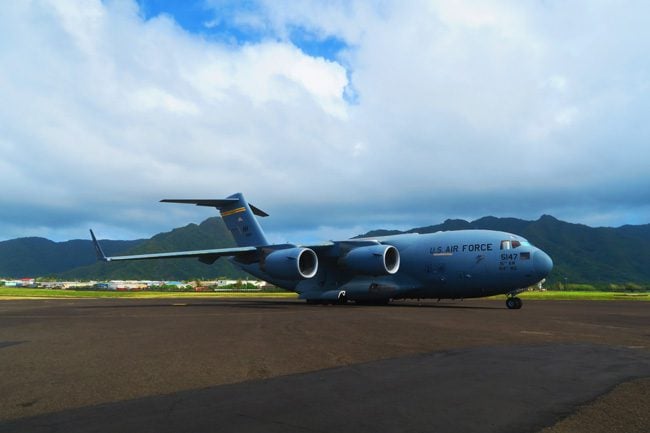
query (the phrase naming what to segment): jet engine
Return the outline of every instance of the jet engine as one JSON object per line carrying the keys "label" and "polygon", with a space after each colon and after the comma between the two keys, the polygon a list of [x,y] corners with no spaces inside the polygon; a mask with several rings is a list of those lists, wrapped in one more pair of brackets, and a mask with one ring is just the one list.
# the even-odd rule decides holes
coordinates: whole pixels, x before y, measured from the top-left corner
{"label": "jet engine", "polygon": [[400,264],[400,255],[398,250],[394,246],[388,245],[373,245],[369,246],[358,247],[353,249],[340,259],[339,262],[350,271],[357,273],[368,275],[381,275],[394,274],[398,271]]}
{"label": "jet engine", "polygon": [[261,267],[266,272],[270,275],[276,278],[289,280],[296,279],[306,279],[311,278],[317,273],[318,267],[318,259],[316,253],[312,250],[308,248],[299,248],[294,248],[282,249],[273,251],[266,256]]}

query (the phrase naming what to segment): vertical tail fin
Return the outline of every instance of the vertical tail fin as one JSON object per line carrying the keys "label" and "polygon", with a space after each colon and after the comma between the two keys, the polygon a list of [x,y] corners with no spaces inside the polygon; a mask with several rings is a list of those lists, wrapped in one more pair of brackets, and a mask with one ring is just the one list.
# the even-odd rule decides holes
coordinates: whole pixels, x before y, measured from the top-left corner
{"label": "vertical tail fin", "polygon": [[224,222],[234,238],[238,246],[264,246],[269,244],[260,225],[254,215],[264,217],[269,215],[254,206],[248,204],[242,193],[236,193],[225,199],[213,200],[175,199],[165,199],[160,202],[164,202],[194,204],[198,206],[205,206],[214,207],[218,209]]}

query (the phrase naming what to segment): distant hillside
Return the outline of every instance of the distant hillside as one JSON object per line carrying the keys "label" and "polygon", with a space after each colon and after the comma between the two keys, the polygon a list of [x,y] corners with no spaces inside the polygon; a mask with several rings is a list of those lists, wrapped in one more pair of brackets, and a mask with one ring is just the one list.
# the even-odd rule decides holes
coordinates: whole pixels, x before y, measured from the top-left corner
{"label": "distant hillside", "polygon": [[[555,264],[548,282],[593,283],[607,282],[620,283],[650,283],[650,224],[615,228],[595,228],[561,221],[546,215],[535,221],[506,218],[485,217],[471,222],[460,220],[448,220],[441,224],[411,229],[407,232],[428,233],[445,230],[474,229],[498,230],[519,234],[549,253]],[[196,259],[175,259],[105,263],[96,261],[94,249],[90,240],[79,240],[57,243],[41,238],[23,238],[0,242],[0,276],[16,278],[25,277],[54,276],[64,279],[202,279],[222,277],[243,278],[246,274],[232,266],[227,260],[221,259],[212,265],[203,264]],[[192,224],[159,234],[148,240],[124,241],[100,241],[107,255],[123,255],[235,246],[232,237],[219,217],[212,217],[199,224]],[[376,230],[362,236],[372,236],[397,234],[402,232],[391,230]]]}
{"label": "distant hillside", "polygon": [[[474,229],[500,230],[520,235],[545,251],[553,258],[554,268],[548,279],[550,282],[567,280],[572,283],[585,282],[631,282],[646,283],[650,282],[650,224],[634,226],[629,225],[616,228],[593,228],[585,225],[563,222],[551,216],[545,215],[535,221],[529,221],[512,218],[485,217],[471,222],[460,220],[447,220],[442,224],[412,229],[404,233],[430,233],[447,230]],[[383,230],[370,232],[361,236],[375,236],[387,232]],[[390,234],[400,233],[391,230]]]}
{"label": "distant hillside", "polygon": [[[196,259],[173,259],[106,263],[97,261],[94,248],[90,240],[75,240],[57,243],[43,238],[20,238],[12,240],[0,242],[0,277],[20,278],[25,277],[55,277],[61,279],[87,279],[100,280],[123,279],[185,280],[224,277],[234,278],[247,277],[245,273],[231,265],[227,260],[221,259],[212,265],[203,264]],[[225,247],[235,246],[232,237],[219,217],[213,217],[206,220],[199,225],[193,224],[164,233],[160,233],[147,240],[122,241],[100,240],[101,246],[107,255],[126,255]]]}
{"label": "distant hillside", "polygon": [[[63,272],[77,267],[91,264],[97,261],[92,243],[88,240],[72,240],[64,242],[54,242],[43,238],[31,237],[10,240],[0,242],[0,277],[20,278],[25,277],[39,277]],[[142,243],[144,240],[134,240],[132,241],[105,241],[101,244],[108,255],[117,255],[122,254]]]}
{"label": "distant hillside", "polygon": [[[187,280],[216,278],[225,276],[231,278],[245,278],[247,274],[231,265],[227,259],[219,259],[212,265],[207,265],[193,258],[119,262],[97,262],[93,260],[93,264],[58,273],[57,276],[64,279],[101,279],[105,280],[120,279]],[[235,246],[231,236],[220,217],[213,217],[203,221],[200,225],[192,224],[163,233],[158,234],[121,253],[121,255],[141,254],[161,252],[194,250]],[[100,241],[102,248],[106,241]],[[96,258],[92,249],[92,259]]]}

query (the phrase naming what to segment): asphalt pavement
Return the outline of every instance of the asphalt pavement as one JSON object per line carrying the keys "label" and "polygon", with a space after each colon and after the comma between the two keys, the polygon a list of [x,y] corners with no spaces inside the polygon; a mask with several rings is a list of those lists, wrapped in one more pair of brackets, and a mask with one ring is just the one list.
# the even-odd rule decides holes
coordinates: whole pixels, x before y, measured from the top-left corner
{"label": "asphalt pavement", "polygon": [[650,356],[650,303],[613,301],[528,301],[521,310],[507,310],[502,302],[489,300],[437,303],[400,302],[389,306],[314,306],[295,301],[263,299],[178,299],[13,300],[0,302],[0,431],[41,432],[167,431],[308,432],[422,431],[451,432],[521,432],[558,431],[569,421],[598,432],[599,425],[590,424],[589,407],[611,415],[601,431],[650,431],[647,407],[650,396]]}

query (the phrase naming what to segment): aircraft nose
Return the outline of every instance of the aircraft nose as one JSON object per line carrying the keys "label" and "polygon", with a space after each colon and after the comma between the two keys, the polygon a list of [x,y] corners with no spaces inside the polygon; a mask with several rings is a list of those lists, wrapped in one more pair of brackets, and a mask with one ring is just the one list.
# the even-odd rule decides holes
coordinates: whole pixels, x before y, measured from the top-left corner
{"label": "aircraft nose", "polygon": [[534,252],[533,261],[533,267],[540,279],[545,278],[551,271],[553,267],[553,261],[543,250],[538,249]]}

